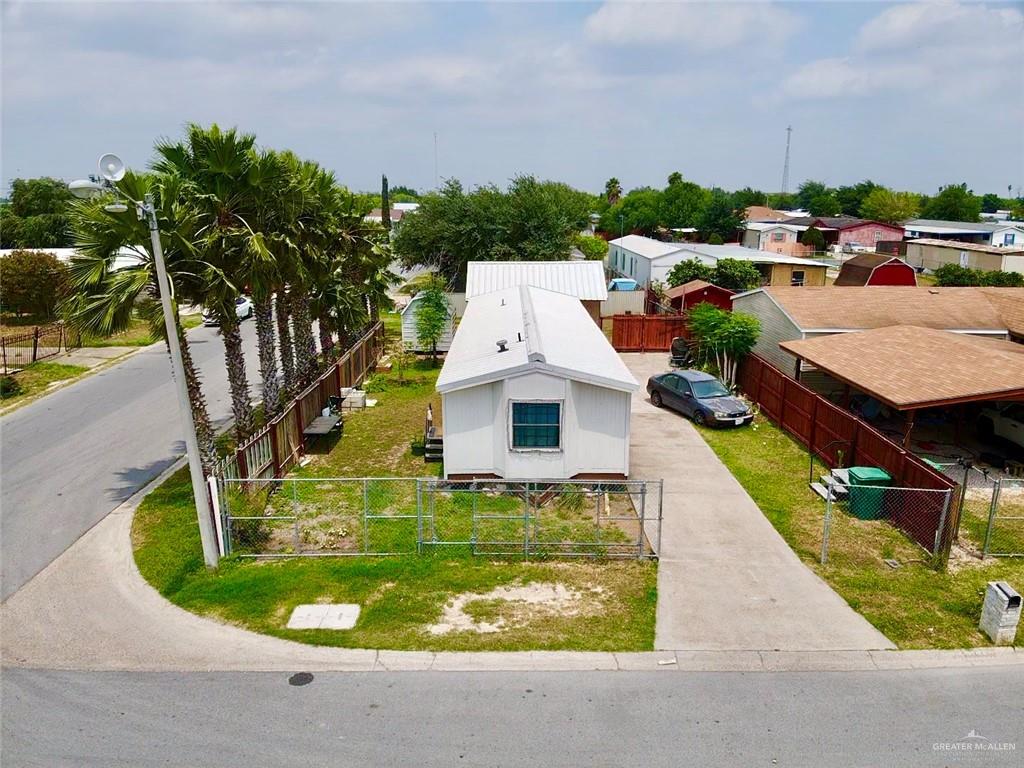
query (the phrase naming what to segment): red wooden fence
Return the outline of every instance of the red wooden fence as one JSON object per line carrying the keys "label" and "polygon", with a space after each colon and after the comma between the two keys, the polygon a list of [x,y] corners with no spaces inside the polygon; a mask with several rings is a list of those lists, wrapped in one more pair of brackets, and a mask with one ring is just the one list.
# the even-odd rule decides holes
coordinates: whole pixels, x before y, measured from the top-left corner
{"label": "red wooden fence", "polygon": [[291,401],[280,414],[236,449],[235,454],[222,463],[220,473],[223,477],[233,479],[251,479],[265,477],[280,478],[296,463],[305,451],[303,431],[321,412],[331,396],[338,396],[341,388],[358,385],[376,364],[383,349],[384,337],[383,324],[378,322],[311,384]]}
{"label": "red wooden fence", "polygon": [[674,338],[688,336],[686,315],[615,315],[612,319],[612,345],[617,351],[628,352],[668,351]]}
{"label": "red wooden fence", "polygon": [[[756,355],[748,355],[740,368],[739,385],[749,398],[759,404],[762,413],[782,428],[830,467],[843,466],[876,466],[884,469],[893,477],[894,485],[906,488],[949,490],[956,487],[956,483],[937,471],[854,415],[789,377]],[[891,521],[929,551],[933,550],[936,532],[942,519],[946,495],[923,491],[913,504],[908,504],[904,494],[902,508],[891,510]]]}

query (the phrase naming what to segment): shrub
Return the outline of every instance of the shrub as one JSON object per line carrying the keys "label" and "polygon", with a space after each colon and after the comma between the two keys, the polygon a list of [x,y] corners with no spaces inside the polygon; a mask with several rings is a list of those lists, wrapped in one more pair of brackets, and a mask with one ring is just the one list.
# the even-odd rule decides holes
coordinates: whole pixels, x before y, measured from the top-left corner
{"label": "shrub", "polygon": [[736,291],[742,291],[754,288],[760,284],[761,274],[754,265],[749,262],[735,259],[723,258],[718,261],[714,269],[711,282],[720,287]]}
{"label": "shrub", "polygon": [[722,236],[717,233],[712,233],[708,238],[708,243],[714,245],[720,245],[725,243]]}
{"label": "shrub", "polygon": [[942,265],[934,271],[937,284],[942,287],[975,286],[1014,287],[1024,287],[1024,275],[1016,273],[995,270],[987,271],[967,268],[954,263]]}
{"label": "shrub", "polygon": [[667,282],[670,287],[676,287],[697,279],[708,281],[712,280],[713,269],[695,258],[682,261],[674,265],[669,272],[667,276]]}
{"label": "shrub", "polygon": [[22,388],[20,384],[14,376],[10,375],[2,375],[0,378],[0,399],[6,399],[14,396],[20,393]]}
{"label": "shrub", "polygon": [[41,319],[51,319],[55,314],[57,305],[67,288],[68,268],[51,253],[22,250],[16,250],[0,261],[0,284],[2,288],[0,299],[4,311],[20,314],[29,314]]}
{"label": "shrub", "polygon": [[588,260],[602,260],[606,257],[608,250],[608,242],[601,238],[587,235],[578,234],[573,237],[573,244],[585,255]]}

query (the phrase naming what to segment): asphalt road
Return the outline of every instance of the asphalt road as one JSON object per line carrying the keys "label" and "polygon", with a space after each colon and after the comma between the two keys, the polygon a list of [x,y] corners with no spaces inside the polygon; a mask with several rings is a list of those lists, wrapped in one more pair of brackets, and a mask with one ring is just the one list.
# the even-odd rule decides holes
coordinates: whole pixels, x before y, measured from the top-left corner
{"label": "asphalt road", "polygon": [[[287,673],[85,673],[7,669],[2,677],[4,766],[206,766],[250,768],[323,765],[364,766],[672,766],[1018,766],[1024,749],[1024,670],[1019,667],[901,672],[765,673],[320,673],[304,687],[290,685]],[[1015,750],[954,752],[935,746],[960,742],[973,731],[969,744],[1016,744]]]}
{"label": "asphalt road", "polygon": [[[40,399],[0,419],[0,599],[5,600],[64,551],[97,522],[185,453],[169,357],[163,345],[148,348],[123,362]],[[201,327],[188,332],[191,350],[201,375],[213,420],[224,421],[231,412],[223,357],[223,345],[217,329]],[[251,384],[259,388],[253,321],[242,323]]]}

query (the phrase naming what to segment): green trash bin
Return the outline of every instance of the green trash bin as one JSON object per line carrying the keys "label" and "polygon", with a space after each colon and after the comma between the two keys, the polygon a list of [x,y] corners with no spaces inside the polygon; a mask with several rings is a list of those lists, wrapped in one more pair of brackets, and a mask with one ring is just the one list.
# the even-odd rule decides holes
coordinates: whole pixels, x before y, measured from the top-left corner
{"label": "green trash bin", "polygon": [[849,472],[850,483],[849,494],[849,507],[851,515],[861,520],[874,520],[883,517],[885,489],[891,482],[892,478],[887,472],[879,468],[871,467],[850,467]]}

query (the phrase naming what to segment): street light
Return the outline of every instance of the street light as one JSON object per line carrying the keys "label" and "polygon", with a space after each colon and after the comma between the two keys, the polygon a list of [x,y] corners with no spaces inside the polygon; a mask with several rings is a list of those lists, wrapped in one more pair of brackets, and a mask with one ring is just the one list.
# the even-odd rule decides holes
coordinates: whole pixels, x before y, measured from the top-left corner
{"label": "street light", "polygon": [[[212,568],[218,565],[219,552],[207,494],[206,479],[203,472],[193,416],[187,389],[183,361],[177,330],[177,321],[171,302],[170,286],[165,266],[156,213],[152,194],[147,194],[143,201],[131,200],[135,205],[138,218],[148,223],[163,315],[181,417],[184,423],[185,441],[205,563]],[[114,154],[104,154],[98,161],[100,177],[72,182],[69,186],[75,197],[86,199],[111,191],[116,195],[116,200],[103,208],[110,213],[124,213],[129,207],[120,199],[121,191],[115,186],[125,175],[125,164]]]}

